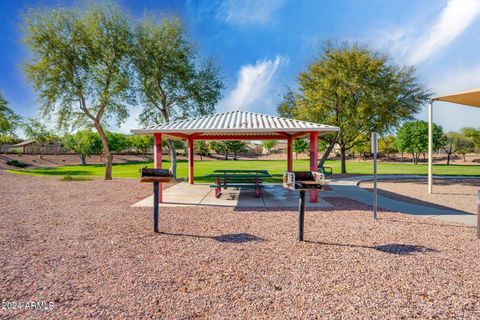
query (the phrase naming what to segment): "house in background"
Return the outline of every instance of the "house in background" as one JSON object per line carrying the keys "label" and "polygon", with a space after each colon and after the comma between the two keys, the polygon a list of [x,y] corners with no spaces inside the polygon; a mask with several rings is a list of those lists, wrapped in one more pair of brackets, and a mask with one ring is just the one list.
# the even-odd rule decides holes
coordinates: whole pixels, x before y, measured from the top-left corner
{"label": "house in background", "polygon": [[[11,149],[21,149],[23,154],[41,154],[42,146],[35,140],[28,140],[11,146],[10,151],[11,153]],[[59,140],[55,140],[48,143],[43,146],[43,154],[61,154],[69,152],[64,148],[63,143]]]}
{"label": "house in background", "polygon": [[257,156],[262,154],[262,149],[263,149],[260,143],[256,143],[250,142],[252,143],[248,143],[246,147],[246,155],[255,155]]}
{"label": "house in background", "polygon": [[267,149],[260,146],[262,149],[262,153],[263,155],[274,154],[286,154],[287,152],[287,143],[283,141],[277,141],[277,144],[272,148],[270,154]]}

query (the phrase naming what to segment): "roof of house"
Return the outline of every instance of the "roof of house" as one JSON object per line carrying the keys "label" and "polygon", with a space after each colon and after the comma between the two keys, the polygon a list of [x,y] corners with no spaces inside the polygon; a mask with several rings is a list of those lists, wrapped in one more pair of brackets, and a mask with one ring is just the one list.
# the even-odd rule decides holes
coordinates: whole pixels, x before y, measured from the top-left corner
{"label": "roof of house", "polygon": [[11,147],[22,147],[32,144],[36,143],[36,140],[26,140],[28,141],[24,141],[20,143],[14,145]]}
{"label": "roof of house", "polygon": [[231,111],[229,112],[217,113],[205,116],[191,118],[167,122],[148,128],[131,130],[132,133],[141,134],[147,134],[160,133],[168,135],[171,134],[183,134],[190,135],[196,133],[202,133],[202,136],[215,135],[234,135],[236,136],[257,134],[268,135],[278,135],[279,132],[289,134],[300,134],[304,132],[306,136],[310,132],[314,131],[322,134],[339,131],[338,127],[303,121],[244,111]]}

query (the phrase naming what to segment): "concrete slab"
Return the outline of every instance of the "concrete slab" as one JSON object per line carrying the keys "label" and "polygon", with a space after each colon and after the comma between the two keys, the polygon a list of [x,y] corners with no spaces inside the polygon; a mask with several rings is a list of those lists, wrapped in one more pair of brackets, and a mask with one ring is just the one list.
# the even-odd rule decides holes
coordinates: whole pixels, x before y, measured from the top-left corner
{"label": "concrete slab", "polygon": [[[279,208],[283,207],[290,208],[294,208],[298,207],[298,192],[284,189],[281,185],[277,185],[269,184],[264,186],[262,197],[257,198],[251,189],[228,189],[223,192],[220,198],[216,198],[214,191],[208,184],[196,184],[192,185],[182,182],[163,191],[163,198],[164,202],[160,204],[160,207],[197,206],[239,207],[266,207]],[[153,207],[153,195],[152,195],[132,205],[134,207]],[[332,207],[329,203],[319,197],[319,203],[308,203],[308,192],[307,195],[307,207],[322,208]]]}

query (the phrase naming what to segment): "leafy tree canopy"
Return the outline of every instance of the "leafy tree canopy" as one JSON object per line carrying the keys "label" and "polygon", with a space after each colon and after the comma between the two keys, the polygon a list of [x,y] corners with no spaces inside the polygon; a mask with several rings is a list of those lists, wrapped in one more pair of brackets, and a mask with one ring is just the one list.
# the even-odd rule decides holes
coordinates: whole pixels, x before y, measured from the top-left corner
{"label": "leafy tree canopy", "polygon": [[20,125],[20,117],[11,110],[8,106],[8,102],[7,102],[0,93],[0,135],[14,134],[14,130]]}
{"label": "leafy tree canopy", "polygon": [[111,179],[112,158],[102,123],[110,119],[115,119],[119,123],[123,122],[128,116],[127,106],[135,103],[132,81],[132,70],[130,60],[130,53],[132,49],[132,35],[127,17],[114,5],[107,6],[92,6],[84,10],[74,9],[38,10],[29,12],[23,21],[24,40],[31,52],[32,60],[25,65],[25,72],[38,94],[42,103],[42,114],[46,116],[55,114],[61,127],[83,124],[88,121],[95,127],[102,142],[104,152],[108,160],[104,179]]}
{"label": "leafy tree canopy", "polygon": [[[401,152],[412,153],[415,164],[418,162],[420,154],[428,152],[428,123],[425,121],[418,120],[416,121],[406,122],[397,133],[396,144],[397,149]],[[433,149],[436,150],[440,149],[445,143],[442,127],[435,124],[433,124]]]}
{"label": "leafy tree canopy", "polygon": [[278,144],[278,141],[274,140],[266,140],[261,142],[262,146],[262,147],[266,149],[268,154],[270,154],[272,149]]}
{"label": "leafy tree canopy", "polygon": [[342,157],[342,173],[346,173],[345,160],[345,151],[368,140],[372,131],[384,134],[393,128],[400,126],[402,122],[412,119],[413,115],[418,112],[421,106],[429,100],[431,94],[424,86],[417,81],[414,67],[402,67],[390,64],[387,56],[380,54],[362,46],[345,44],[338,46],[326,44],[320,57],[308,66],[307,70],[301,73],[298,78],[299,86],[299,93],[295,102],[294,113],[298,119],[338,126],[341,130],[337,138],[337,142],[340,146]]}
{"label": "leafy tree canopy", "polygon": [[[216,102],[221,98],[221,90],[225,87],[219,75],[219,71],[213,60],[200,61],[191,42],[187,39],[182,25],[179,19],[173,18],[163,18],[161,24],[157,24],[156,17],[145,17],[135,30],[135,49],[132,54],[132,59],[138,78],[138,92],[144,104],[144,109],[140,116],[141,123],[146,126],[182,118],[208,114],[213,112]],[[176,176],[176,159],[175,150],[172,140],[168,141],[171,158],[171,164],[170,171]]]}
{"label": "leafy tree canopy", "polygon": [[64,146],[68,149],[78,154],[81,160],[84,165],[86,164],[86,158],[92,155],[101,153],[102,149],[102,144],[100,139],[97,134],[89,130],[84,130],[76,132],[75,134],[68,134],[63,138]]}

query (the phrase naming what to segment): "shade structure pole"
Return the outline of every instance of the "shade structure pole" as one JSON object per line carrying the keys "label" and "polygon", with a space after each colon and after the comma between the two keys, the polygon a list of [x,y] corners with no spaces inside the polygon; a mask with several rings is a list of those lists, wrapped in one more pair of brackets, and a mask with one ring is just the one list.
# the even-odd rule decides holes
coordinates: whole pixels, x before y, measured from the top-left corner
{"label": "shade structure pole", "polygon": [[428,193],[432,194],[432,189],[433,179],[432,175],[433,157],[432,159],[433,153],[433,101],[430,101],[429,105],[428,106]]}
{"label": "shade structure pole", "polygon": [[289,137],[287,141],[287,171],[291,172],[293,169],[293,153],[292,149],[293,139],[292,137]]}
{"label": "shade structure pole", "polygon": [[[318,132],[310,132],[310,171],[318,172]],[[316,190],[310,190],[309,193],[310,198],[309,201],[311,203],[317,203],[318,201],[318,191]]]}
{"label": "shade structure pole", "polygon": [[[154,133],[154,167],[157,168],[162,168],[162,134],[160,133]],[[157,203],[161,203],[163,200],[163,195],[162,184],[160,183],[159,182],[158,189],[156,200],[157,198]]]}
{"label": "shade structure pole", "polygon": [[188,180],[190,184],[194,184],[194,142],[193,137],[189,137],[187,141],[188,141],[188,166],[189,164],[188,171]]}

